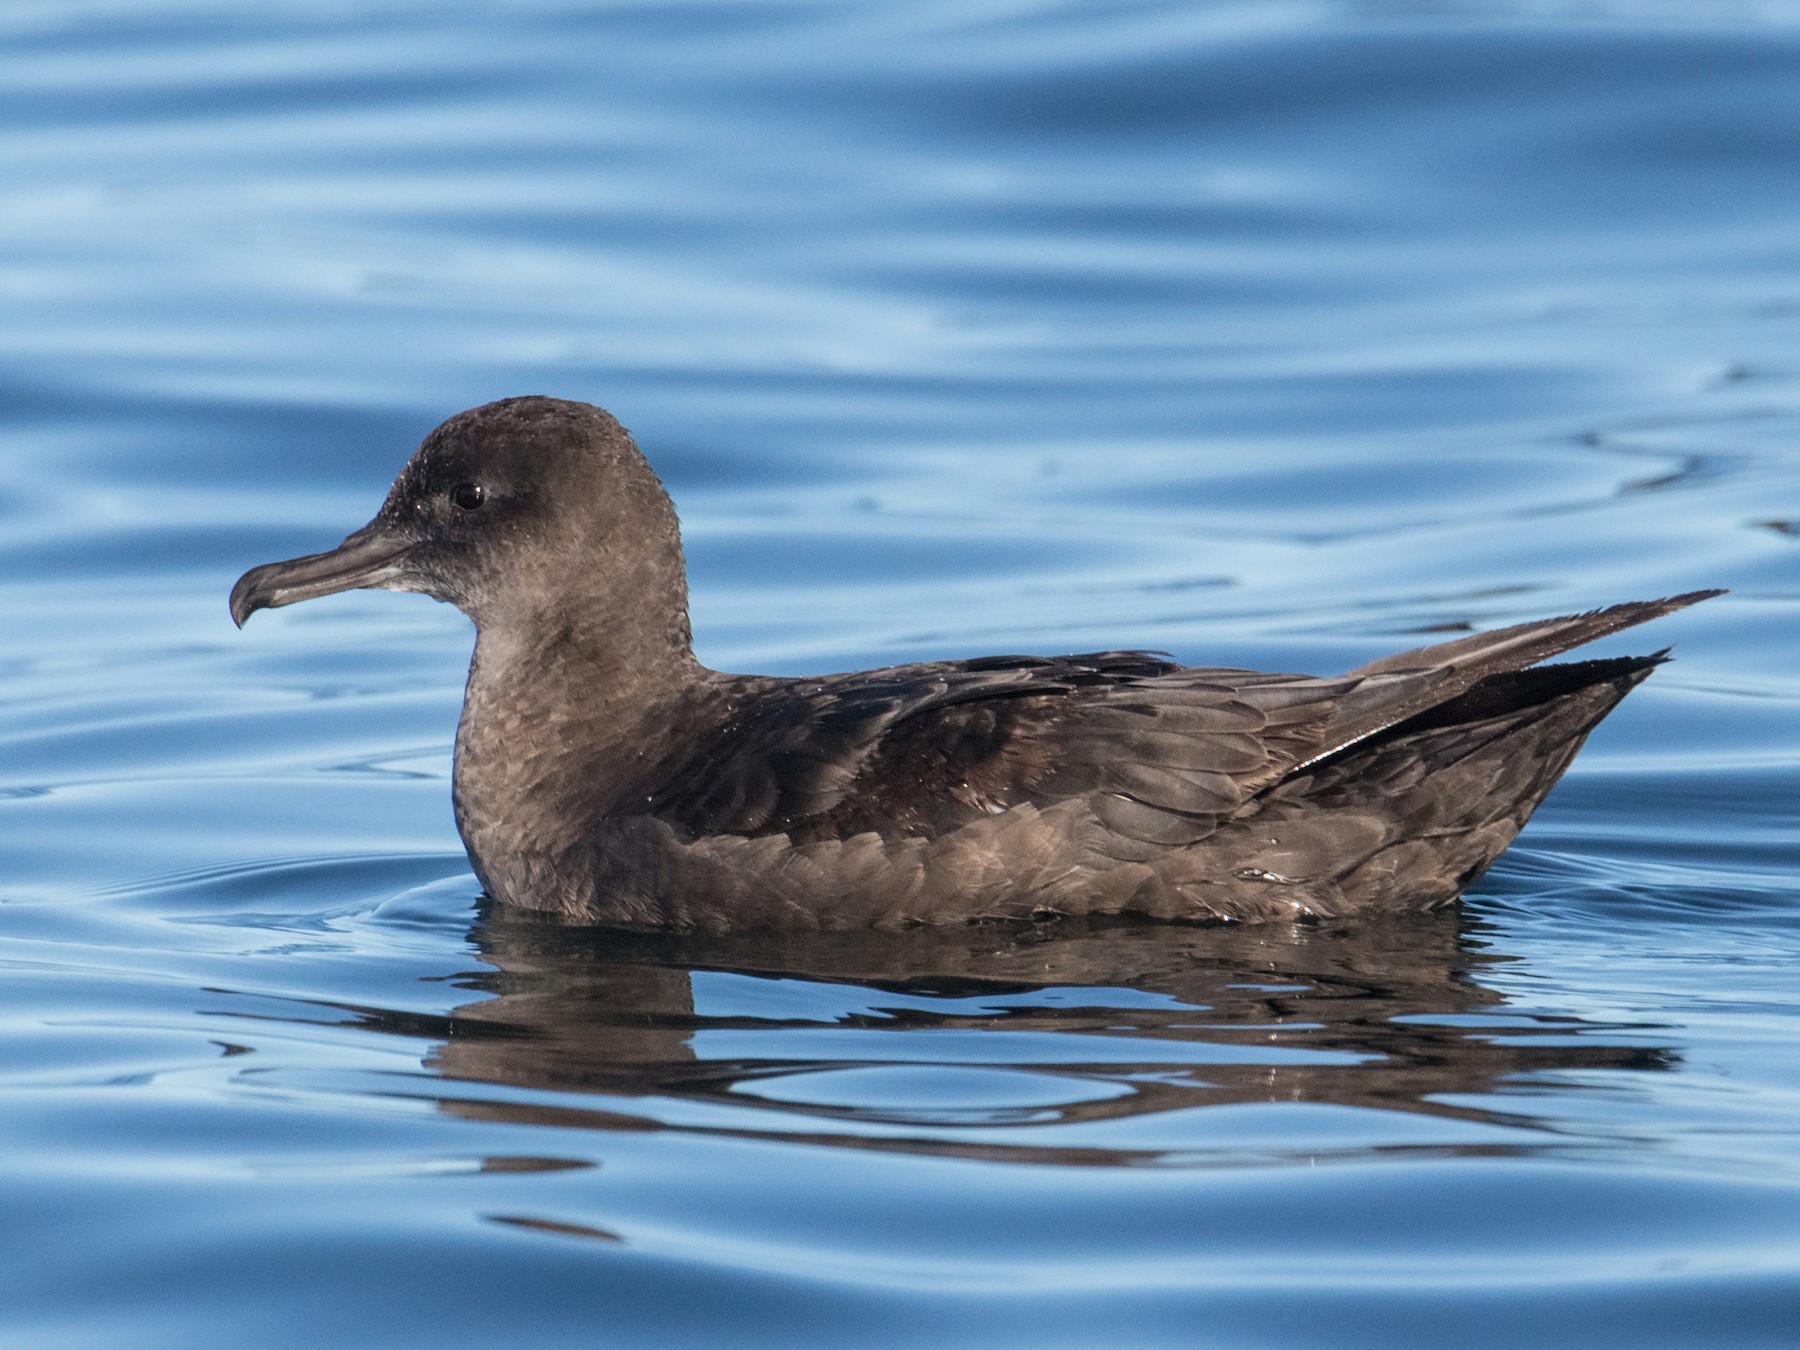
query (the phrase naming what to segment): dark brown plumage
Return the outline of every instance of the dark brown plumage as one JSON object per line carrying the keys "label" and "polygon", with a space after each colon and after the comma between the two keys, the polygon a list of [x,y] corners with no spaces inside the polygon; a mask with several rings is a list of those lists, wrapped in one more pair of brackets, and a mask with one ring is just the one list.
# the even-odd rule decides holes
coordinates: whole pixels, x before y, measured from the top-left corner
{"label": "dark brown plumage", "polygon": [[328,553],[252,569],[234,587],[231,613],[240,624],[255,610],[362,585],[424,592],[462,607],[479,631],[456,748],[456,818],[478,876],[498,900],[596,922],[657,928],[852,927],[1120,912],[1193,920],[1249,920],[1427,908],[1449,902],[1509,844],[1598,722],[1663,656],[1536,666],[1550,656],[1718,593],[1706,591],[1517,626],[1409,652],[1330,678],[1182,666],[1144,651],[938,662],[802,680],[730,675],[703,668],[692,655],[679,527],[667,495],[626,431],[603,410],[562,400],[519,397],[459,414],[432,433],[404,470],[375,520]]}

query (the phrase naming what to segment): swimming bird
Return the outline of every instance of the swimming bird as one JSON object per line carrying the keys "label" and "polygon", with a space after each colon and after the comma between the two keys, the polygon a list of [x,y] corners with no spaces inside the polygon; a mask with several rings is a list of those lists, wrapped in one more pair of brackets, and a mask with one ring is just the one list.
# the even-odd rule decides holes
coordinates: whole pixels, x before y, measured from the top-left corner
{"label": "swimming bird", "polygon": [[229,609],[240,627],[252,612],[359,587],[421,592],[460,607],[478,630],[455,747],[455,818],[477,877],[495,900],[584,922],[651,929],[853,928],[1121,912],[1195,921],[1256,921],[1433,908],[1450,902],[1510,844],[1596,725],[1666,654],[1540,665],[1548,657],[1719,593],[1701,591],[1478,633],[1325,677],[1182,665],[1144,650],[940,661],[803,679],[727,674],[700,665],[692,649],[684,558],[674,505],[629,433],[605,410],[538,396],[506,399],[455,415],[425,437],[372,521],[329,552],[254,567],[234,585]]}

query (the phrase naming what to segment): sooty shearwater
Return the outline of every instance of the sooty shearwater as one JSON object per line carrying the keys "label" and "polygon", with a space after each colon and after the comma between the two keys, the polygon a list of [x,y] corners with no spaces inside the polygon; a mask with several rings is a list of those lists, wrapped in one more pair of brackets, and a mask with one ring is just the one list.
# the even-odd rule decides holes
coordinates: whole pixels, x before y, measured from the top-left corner
{"label": "sooty shearwater", "polygon": [[673,503],[627,431],[603,409],[559,399],[521,396],[460,413],[432,432],[404,468],[375,519],[329,552],[252,568],[233,587],[230,612],[240,626],[253,611],[360,587],[422,592],[462,608],[478,631],[454,753],[455,818],[478,878],[496,900],[599,924],[665,929],[839,928],[1131,912],[1167,919],[1248,921],[1432,908],[1450,902],[1508,846],[1596,725],[1665,655],[1537,664],[1568,649],[1719,593],[1704,591],[1513,626],[1395,655],[1332,678],[1181,665],[1142,650],[934,662],[806,679],[732,675],[702,667],[692,652],[683,552]]}

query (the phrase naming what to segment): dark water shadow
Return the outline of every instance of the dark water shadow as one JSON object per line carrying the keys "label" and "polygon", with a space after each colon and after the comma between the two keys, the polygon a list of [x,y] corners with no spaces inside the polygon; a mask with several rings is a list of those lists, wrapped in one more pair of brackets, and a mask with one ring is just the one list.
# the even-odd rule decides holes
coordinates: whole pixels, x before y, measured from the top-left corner
{"label": "dark water shadow", "polygon": [[[1094,1124],[1223,1104],[1317,1103],[1531,1128],[1529,1148],[1567,1145],[1554,1123],[1509,1107],[1508,1086],[1552,1092],[1567,1071],[1671,1069],[1678,1061],[1653,1028],[1516,1011],[1480,978],[1508,958],[1487,950],[1479,922],[1453,912],[1366,924],[1199,928],[1116,921],[1034,927],[669,939],[574,928],[533,917],[487,912],[472,934],[491,970],[468,981],[485,996],[452,1012],[426,1067],[444,1077],[533,1095],[463,1095],[447,1084],[439,1105],[463,1118],[605,1130],[681,1129],[740,1136],[774,1135],[795,1142],[1019,1162],[1155,1164],[1167,1151],[1086,1131],[1078,1144],[1051,1129],[1037,1147],[1015,1127]],[[667,1123],[669,1102],[729,1107],[717,1123]],[[1468,1143],[1450,1152],[1493,1152],[1497,1145]],[[996,1126],[1007,1132],[989,1144],[978,1135]],[[604,1096],[590,1109],[569,1094]]]}

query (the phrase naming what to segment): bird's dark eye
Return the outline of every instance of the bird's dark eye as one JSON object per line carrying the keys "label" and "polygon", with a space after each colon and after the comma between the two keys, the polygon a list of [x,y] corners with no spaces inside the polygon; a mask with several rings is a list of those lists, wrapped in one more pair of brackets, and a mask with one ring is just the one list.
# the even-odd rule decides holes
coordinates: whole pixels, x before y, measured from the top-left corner
{"label": "bird's dark eye", "polygon": [[481,485],[471,482],[464,482],[453,487],[449,494],[452,504],[464,511],[474,511],[483,504],[486,494]]}

